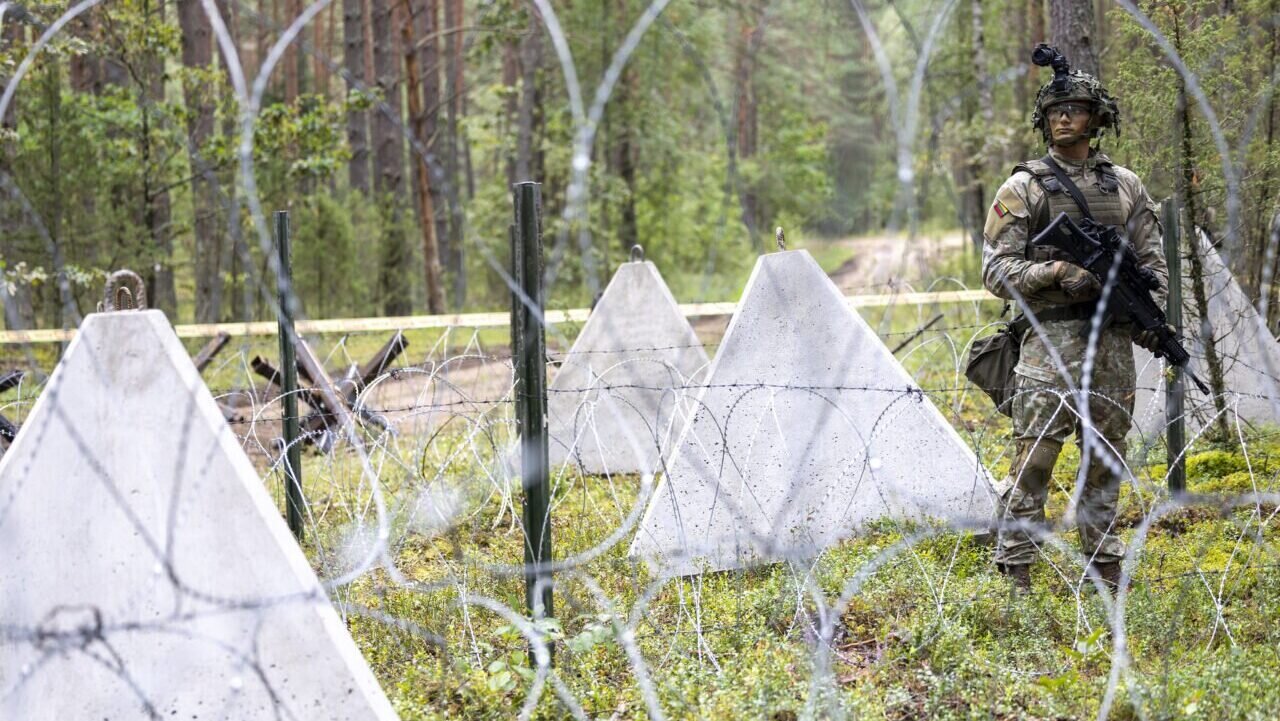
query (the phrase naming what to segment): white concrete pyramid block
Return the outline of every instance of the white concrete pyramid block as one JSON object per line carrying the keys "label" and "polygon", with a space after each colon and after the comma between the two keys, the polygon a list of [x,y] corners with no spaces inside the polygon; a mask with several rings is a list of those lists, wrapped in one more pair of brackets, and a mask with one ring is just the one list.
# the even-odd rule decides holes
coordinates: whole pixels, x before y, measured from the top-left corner
{"label": "white concrete pyramid block", "polygon": [[[1280,399],[1280,347],[1220,256],[1200,230],[1197,236],[1205,280],[1208,328],[1204,328],[1196,309],[1190,274],[1190,261],[1183,260],[1184,342],[1192,358],[1189,368],[1208,385],[1210,377],[1202,337],[1217,338],[1216,348],[1224,372],[1228,417],[1234,429],[1237,415],[1244,425],[1280,422],[1277,403]],[[1135,401],[1134,429],[1147,444],[1153,442],[1163,435],[1167,423],[1165,411],[1165,362],[1134,345],[1134,351],[1139,380]],[[1184,406],[1189,439],[1213,418],[1216,412],[1212,398],[1201,393],[1188,378]]]}
{"label": "white concrete pyramid block", "polygon": [[704,570],[720,570],[785,559],[811,557],[874,518],[988,518],[993,510],[990,477],[967,445],[805,250],[769,254],[759,258],[713,363],[694,416],[682,434],[641,523],[630,553],[651,560],[658,573],[684,575]]}
{"label": "white concrete pyramid block", "polygon": [[657,471],[665,451],[686,420],[687,389],[694,384],[710,363],[705,351],[652,261],[623,263],[613,277],[550,384],[548,401],[550,460],[556,465],[571,461],[590,473],[637,473]]}
{"label": "white concrete pyramid block", "polygon": [[0,466],[0,627],[5,628],[0,656],[0,718],[32,721],[78,719],[232,719],[246,721],[289,719],[388,720],[397,717],[258,476],[164,316],[157,311],[88,315]]}

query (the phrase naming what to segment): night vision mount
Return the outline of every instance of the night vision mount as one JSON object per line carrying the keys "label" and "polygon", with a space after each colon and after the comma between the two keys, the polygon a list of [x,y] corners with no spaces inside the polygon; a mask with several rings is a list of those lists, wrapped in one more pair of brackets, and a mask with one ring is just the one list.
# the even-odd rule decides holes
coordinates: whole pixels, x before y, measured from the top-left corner
{"label": "night vision mount", "polygon": [[1032,53],[1032,61],[1035,65],[1043,67],[1052,67],[1054,74],[1054,79],[1052,83],[1053,91],[1058,92],[1065,91],[1070,73],[1070,64],[1066,57],[1055,48],[1041,42],[1034,49]]}

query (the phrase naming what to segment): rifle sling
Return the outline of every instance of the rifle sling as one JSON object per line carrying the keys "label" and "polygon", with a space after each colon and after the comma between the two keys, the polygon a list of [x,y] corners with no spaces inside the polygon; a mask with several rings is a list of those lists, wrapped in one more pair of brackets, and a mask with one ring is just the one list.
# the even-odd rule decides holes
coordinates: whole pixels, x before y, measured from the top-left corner
{"label": "rifle sling", "polygon": [[1079,188],[1069,177],[1057,162],[1052,158],[1051,154],[1045,154],[1043,160],[1053,173],[1055,177],[1076,203],[1085,218],[1094,220],[1086,200]]}

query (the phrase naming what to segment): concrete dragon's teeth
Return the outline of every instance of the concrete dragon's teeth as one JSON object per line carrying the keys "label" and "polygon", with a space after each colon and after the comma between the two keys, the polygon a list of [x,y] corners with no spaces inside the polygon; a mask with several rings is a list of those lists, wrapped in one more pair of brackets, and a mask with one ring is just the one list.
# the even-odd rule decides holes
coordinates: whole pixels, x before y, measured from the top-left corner
{"label": "concrete dragon's teeth", "polygon": [[[1274,424],[1280,421],[1276,406],[1280,401],[1280,348],[1244,292],[1218,253],[1201,233],[1196,234],[1201,259],[1208,309],[1208,320],[1222,364],[1226,390],[1227,418],[1234,432],[1237,417],[1248,424]],[[1134,353],[1138,374],[1134,411],[1134,432],[1148,445],[1163,438],[1167,422],[1165,407],[1165,362],[1135,345]],[[1211,383],[1204,344],[1199,341],[1200,332],[1189,259],[1182,262],[1184,344],[1192,357],[1188,368],[1207,384]],[[1183,383],[1186,391],[1185,412],[1188,438],[1194,437],[1217,413],[1213,400],[1201,393],[1189,379]]]}
{"label": "concrete dragon's teeth", "polygon": [[769,254],[759,258],[712,365],[693,417],[676,444],[666,477],[659,481],[630,552],[649,560],[660,575],[680,575],[811,556],[853,532],[860,524],[880,517],[966,519],[991,517],[991,479],[972,452],[929,399],[915,389],[915,382],[805,250]]}
{"label": "concrete dragon's teeth", "polygon": [[550,462],[556,466],[570,461],[589,473],[652,473],[659,467],[661,458],[687,418],[687,389],[693,386],[710,361],[653,262],[627,262],[618,269],[554,377],[549,389],[548,408]]}
{"label": "concrete dragon's teeth", "polygon": [[8,692],[0,702],[0,717],[26,720],[172,718],[391,720],[397,717],[270,497],[162,313],[147,311],[89,315],[0,465],[0,546],[6,550],[0,569],[0,625],[33,634],[6,643],[0,668]]}

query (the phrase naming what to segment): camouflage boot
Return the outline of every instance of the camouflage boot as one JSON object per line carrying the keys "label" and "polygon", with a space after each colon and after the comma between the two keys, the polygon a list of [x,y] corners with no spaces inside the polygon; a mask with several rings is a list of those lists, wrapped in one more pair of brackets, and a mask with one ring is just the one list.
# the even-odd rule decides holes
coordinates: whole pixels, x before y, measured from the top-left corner
{"label": "camouflage boot", "polygon": [[1119,590],[1121,578],[1121,567],[1119,562],[1092,563],[1089,568],[1087,577],[1090,587],[1094,578],[1099,580],[1104,588],[1114,596]]}
{"label": "camouflage boot", "polygon": [[1029,571],[1031,565],[1027,564],[1008,564],[998,563],[997,568],[1001,574],[1005,575],[1011,582],[1014,591],[1020,594],[1027,594],[1031,589],[1031,583]]}

